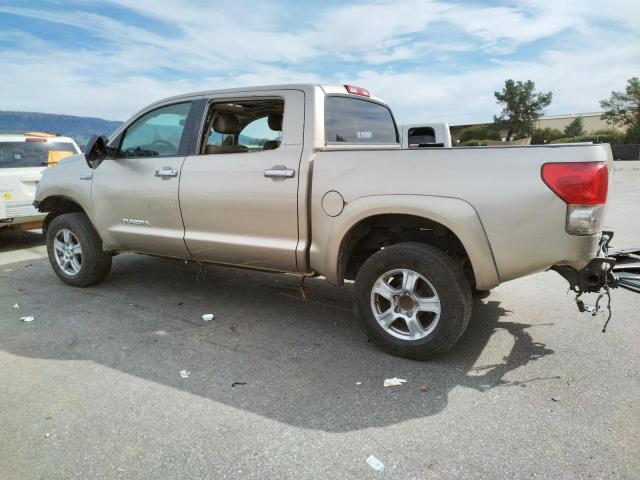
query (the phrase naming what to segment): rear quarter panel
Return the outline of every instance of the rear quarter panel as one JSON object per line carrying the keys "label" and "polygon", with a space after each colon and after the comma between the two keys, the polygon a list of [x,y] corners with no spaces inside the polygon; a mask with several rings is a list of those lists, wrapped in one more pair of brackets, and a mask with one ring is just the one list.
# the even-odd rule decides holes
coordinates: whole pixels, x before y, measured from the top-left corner
{"label": "rear quarter panel", "polygon": [[[321,151],[315,157],[313,164],[313,191],[311,196],[312,228],[311,266],[331,278],[342,233],[348,228],[351,210],[365,197],[378,196],[378,205],[384,205],[384,196],[406,196],[405,213],[421,211],[426,218],[442,198],[461,200],[475,211],[480,228],[471,233],[467,224],[473,220],[467,215],[452,216],[446,225],[458,235],[466,249],[477,253],[473,266],[477,278],[485,278],[486,282],[478,282],[478,288],[489,288],[501,282],[546,269],[553,265],[564,264],[580,269],[594,256],[599,236],[572,236],[565,232],[566,204],[542,182],[540,171],[543,164],[549,162],[594,161],[609,161],[610,181],[613,167],[609,145],[561,145],[559,146],[440,148],[413,150],[383,150]],[[331,189],[341,193],[346,203],[342,214],[337,217],[328,217],[321,208],[322,196]],[[498,273],[492,283],[491,264]],[[487,249],[481,246],[487,241]]]}

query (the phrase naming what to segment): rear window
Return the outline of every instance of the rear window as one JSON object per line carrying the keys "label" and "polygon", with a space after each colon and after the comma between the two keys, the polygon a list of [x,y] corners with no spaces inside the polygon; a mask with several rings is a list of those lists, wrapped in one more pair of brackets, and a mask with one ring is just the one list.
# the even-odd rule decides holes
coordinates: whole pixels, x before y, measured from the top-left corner
{"label": "rear window", "polygon": [[327,96],[325,100],[325,137],[327,142],[364,143],[375,144],[398,143],[396,126],[390,111],[386,106],[373,102],[350,97],[334,96]]}
{"label": "rear window", "polygon": [[408,140],[409,148],[417,148],[421,146],[435,143],[435,132],[433,128],[429,127],[420,127],[418,128],[410,128],[408,131]]}
{"label": "rear window", "polygon": [[64,156],[63,152],[68,153],[71,155],[78,153],[75,146],[71,143],[59,142],[23,142],[0,142],[0,168],[46,167],[50,161],[50,152],[61,152],[60,154],[51,154],[52,160],[57,160],[59,156]]}

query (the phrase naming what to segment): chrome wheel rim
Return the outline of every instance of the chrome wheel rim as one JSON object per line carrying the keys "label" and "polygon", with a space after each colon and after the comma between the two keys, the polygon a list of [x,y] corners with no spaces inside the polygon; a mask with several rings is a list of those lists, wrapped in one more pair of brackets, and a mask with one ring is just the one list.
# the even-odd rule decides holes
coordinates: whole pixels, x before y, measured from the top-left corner
{"label": "chrome wheel rim", "polygon": [[61,229],[54,236],[53,244],[54,256],[59,267],[67,276],[75,276],[80,272],[82,265],[82,249],[78,239],[69,229]]}
{"label": "chrome wheel rim", "polygon": [[371,306],[374,316],[379,324],[388,334],[403,340],[418,340],[426,337],[434,331],[439,322],[441,314],[441,303],[437,292],[433,286],[425,277],[410,269],[394,269],[383,274],[376,280],[371,291]]}

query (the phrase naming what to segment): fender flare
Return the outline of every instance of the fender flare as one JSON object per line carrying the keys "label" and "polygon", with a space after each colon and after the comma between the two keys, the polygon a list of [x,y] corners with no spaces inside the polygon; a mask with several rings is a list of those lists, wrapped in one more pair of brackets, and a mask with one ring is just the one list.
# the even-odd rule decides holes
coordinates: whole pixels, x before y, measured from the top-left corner
{"label": "fender flare", "polygon": [[441,224],[453,232],[461,242],[470,259],[477,289],[484,290],[498,286],[500,280],[492,250],[482,223],[475,209],[467,202],[458,198],[420,195],[373,195],[359,198],[347,203],[342,213],[334,219],[326,243],[323,273],[329,282],[335,284],[342,284],[339,271],[340,252],[342,243],[351,229],[367,218],[383,214],[397,214],[418,216]]}

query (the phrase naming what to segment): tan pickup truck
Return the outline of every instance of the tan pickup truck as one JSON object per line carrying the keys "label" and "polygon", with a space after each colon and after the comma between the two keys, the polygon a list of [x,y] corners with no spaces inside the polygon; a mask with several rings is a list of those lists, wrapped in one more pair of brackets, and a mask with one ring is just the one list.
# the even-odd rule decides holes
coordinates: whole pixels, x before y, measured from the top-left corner
{"label": "tan pickup truck", "polygon": [[354,280],[354,310],[369,336],[388,353],[424,360],[454,345],[466,328],[472,312],[472,291],[491,289],[502,282],[552,268],[567,278],[575,291],[596,291],[606,286],[609,263],[597,259],[612,162],[610,146],[593,144],[495,148],[489,147],[403,149],[395,119],[388,105],[356,86],[284,85],[200,92],[161,100],[136,114],[108,139],[97,136],[84,154],[71,157],[45,172],[37,191],[35,206],[48,214],[45,227],[49,257],[55,273],[68,285],[85,287],[103,280],[109,273],[114,254],[127,251],[256,269],[324,276],[332,285]]}

